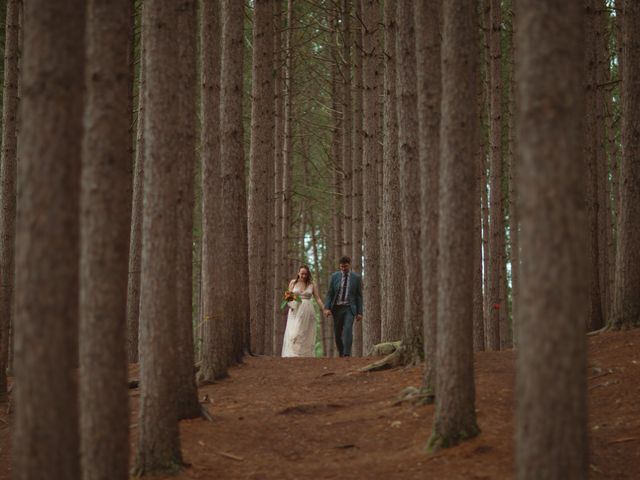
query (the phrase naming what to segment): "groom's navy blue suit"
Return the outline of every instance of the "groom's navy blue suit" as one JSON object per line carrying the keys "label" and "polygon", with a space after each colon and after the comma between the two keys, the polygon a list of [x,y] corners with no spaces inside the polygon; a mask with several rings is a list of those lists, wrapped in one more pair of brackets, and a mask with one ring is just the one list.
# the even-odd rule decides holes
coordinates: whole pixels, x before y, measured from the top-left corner
{"label": "groom's navy blue suit", "polygon": [[[356,273],[349,271],[347,281],[347,288],[344,295],[340,295],[342,286],[345,279],[341,270],[332,274],[329,281],[329,286],[325,300],[325,308],[330,309],[334,320],[334,326],[335,340],[340,356],[350,356],[352,348],[353,335],[352,331],[353,327],[354,318],[363,313],[362,287],[361,277]],[[340,296],[344,298],[338,298]]]}

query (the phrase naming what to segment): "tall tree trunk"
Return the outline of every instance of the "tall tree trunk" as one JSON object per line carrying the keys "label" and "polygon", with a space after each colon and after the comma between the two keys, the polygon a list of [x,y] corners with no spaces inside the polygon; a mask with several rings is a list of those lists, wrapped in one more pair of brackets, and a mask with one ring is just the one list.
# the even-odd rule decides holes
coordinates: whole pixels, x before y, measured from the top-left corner
{"label": "tall tree trunk", "polygon": [[[358,273],[362,273],[363,231],[363,180],[362,176],[363,160],[363,114],[363,76],[362,62],[363,58],[362,49],[362,9],[361,0],[355,0],[354,10],[356,19],[353,35],[353,44],[352,55],[354,68],[353,97],[352,165],[353,169],[352,176],[352,211],[351,215],[352,221],[352,249],[350,253],[352,261],[352,269]],[[354,338],[352,352],[353,356],[363,356],[363,322],[357,322],[354,326]]]}
{"label": "tall tree trunk", "polygon": [[397,64],[397,78],[398,138],[401,191],[401,214],[405,295],[403,299],[405,303],[403,341],[407,364],[416,362],[424,355],[423,339],[422,266],[420,229],[421,201],[420,168],[418,137],[417,79],[416,62],[416,40],[414,22],[414,1],[398,1],[397,10],[398,31],[396,44]]}
{"label": "tall tree trunk", "polygon": [[519,103],[515,97],[515,65],[516,53],[514,41],[514,18],[517,14],[515,10],[515,2],[511,2],[511,17],[509,35],[510,54],[508,60],[509,73],[508,78],[508,100],[507,104],[508,120],[508,137],[507,141],[509,164],[508,190],[509,220],[510,261],[511,273],[511,305],[512,339],[514,346],[517,346],[517,325],[515,321],[517,317],[517,309],[519,304],[520,292],[519,284],[520,270],[519,222],[517,181],[519,160],[517,156],[516,148],[516,109]]}
{"label": "tall tree trunk", "polygon": [[89,1],[87,12],[86,103],[81,188],[80,326],[80,365],[81,463],[82,477],[86,479],[128,479],[129,439],[126,334],[126,303],[128,256],[131,210],[131,122],[132,100],[129,89],[133,82],[131,73],[132,1],[121,0],[119,6],[104,0]]}
{"label": "tall tree trunk", "polygon": [[274,141],[273,97],[274,93],[272,78],[274,66],[273,61],[273,8],[271,2],[264,0],[256,0],[254,7],[252,104],[251,123],[251,140],[249,166],[249,275],[249,299],[251,311],[251,352],[258,354],[265,354],[267,341],[265,319],[267,318],[265,309],[266,301],[267,249],[269,245],[267,241],[268,189],[268,164],[273,163]]}
{"label": "tall tree trunk", "polygon": [[489,97],[490,105],[490,190],[489,194],[490,204],[489,248],[488,323],[488,350],[498,350],[509,345],[510,333],[508,327],[503,321],[506,317],[500,313],[507,307],[503,296],[502,285],[505,280],[503,274],[505,259],[504,215],[503,190],[502,109],[502,55],[501,48],[502,16],[500,0],[490,0],[490,66],[490,93]]}
{"label": "tall tree trunk", "polygon": [[135,470],[139,474],[174,470],[182,465],[179,434],[176,397],[177,377],[177,305],[176,290],[177,214],[176,210],[180,151],[176,130],[173,125],[177,114],[181,72],[177,60],[179,52],[178,20],[173,3],[167,0],[145,3],[143,14],[146,89],[145,106],[145,163],[140,315],[140,372],[141,386],[138,447]]}
{"label": "tall tree trunk", "polygon": [[19,74],[20,0],[7,0],[4,54],[4,78],[3,95],[2,144],[0,176],[0,208],[2,209],[0,219],[0,328],[0,398],[7,392],[7,366],[9,358],[9,335],[13,319],[14,275],[15,276],[14,262],[15,248],[17,139],[17,117],[19,102],[18,92]]}
{"label": "tall tree trunk", "polygon": [[586,185],[585,198],[588,208],[589,235],[587,239],[590,269],[589,276],[591,284],[590,307],[590,314],[585,318],[587,330],[598,330],[602,325],[603,318],[599,274],[599,245],[598,226],[599,206],[598,199],[597,150],[598,140],[596,135],[597,129],[597,90],[596,69],[595,0],[584,0],[584,7],[585,57],[586,117],[584,132],[584,155],[587,161],[585,179]]}
{"label": "tall tree trunk", "polygon": [[246,286],[248,271],[247,219],[242,105],[243,89],[243,52],[244,4],[235,0],[222,0],[222,11],[221,97],[220,151],[222,182],[220,196],[222,211],[222,231],[221,250],[224,256],[224,261],[222,265],[224,301],[224,315],[229,319],[231,336],[231,361],[239,361],[243,354],[243,336],[245,321],[248,317],[248,294]]}
{"label": "tall tree trunk", "polygon": [[422,257],[422,289],[425,368],[423,383],[423,390],[429,394],[433,394],[435,389],[437,321],[437,289],[438,225],[440,156],[439,150],[441,85],[441,39],[440,35],[441,13],[441,5],[437,2],[415,2],[417,72],[418,84],[419,146],[421,189],[421,198],[420,205]]}
{"label": "tall tree trunk", "polygon": [[231,325],[224,309],[224,293],[221,287],[226,280],[222,271],[225,260],[221,243],[220,226],[223,220],[222,213],[222,202],[220,194],[221,182],[220,133],[220,85],[221,35],[220,0],[201,0],[200,7],[201,28],[200,32],[201,72],[201,114],[202,118],[201,133],[202,207],[202,307],[200,320],[203,324],[202,364],[198,374],[198,383],[205,384],[226,376],[230,353]]}
{"label": "tall tree trunk", "polygon": [[380,254],[378,206],[378,178],[377,169],[380,133],[379,129],[381,110],[379,102],[378,77],[381,73],[378,59],[380,47],[376,40],[376,34],[380,21],[380,6],[377,0],[362,0],[363,56],[363,185],[364,209],[363,214],[364,222],[364,273],[366,284],[364,291],[364,310],[366,314],[366,322],[363,326],[363,351],[366,355],[380,340],[380,274],[379,270]]}
{"label": "tall tree trunk", "polygon": [[[482,38],[483,50],[483,77],[484,101],[482,114],[483,122],[483,133],[484,149],[482,155],[482,178],[481,191],[482,213],[483,283],[483,307],[485,339],[485,348],[490,349],[489,344],[499,344],[499,329],[490,328],[489,322],[491,317],[489,298],[490,254],[489,242],[490,232],[489,211],[490,207],[489,200],[489,129],[490,121],[489,117],[490,107],[489,103],[491,86],[490,75],[490,43],[491,21],[491,0],[479,0],[481,9]],[[489,339],[490,335],[494,337]]]}
{"label": "tall tree trunk", "polygon": [[640,72],[640,5],[636,2],[628,0],[624,2],[623,31],[624,36],[623,61],[624,67],[622,81],[622,156],[620,170],[620,192],[614,298],[610,327],[614,329],[623,329],[640,325],[640,250],[640,164],[637,159],[640,153],[640,113],[636,107],[640,98],[640,87],[638,83]]}
{"label": "tall tree trunk", "polygon": [[344,216],[343,235],[344,235],[343,248],[345,255],[349,255],[352,249],[352,202],[353,198],[352,189],[352,175],[353,171],[352,164],[352,119],[351,62],[351,23],[350,19],[351,15],[351,0],[342,0],[341,13],[342,39],[343,43],[342,47],[342,55],[344,62],[342,76],[343,81],[342,90],[342,111],[343,115],[342,122],[342,169],[344,173],[343,182],[344,186],[343,195],[343,212]]}
{"label": "tall tree trunk", "polygon": [[179,160],[178,171],[177,224],[177,337],[176,335],[178,382],[176,391],[178,419],[195,418],[201,415],[201,408],[198,399],[194,371],[193,296],[194,194],[194,171],[196,160],[197,84],[197,9],[196,0],[183,0],[178,15],[178,29],[181,33],[177,62],[180,70],[180,85],[178,93],[178,105],[179,109],[175,124],[178,135]]}
{"label": "tall tree trunk", "polygon": [[381,263],[385,265],[383,282],[382,309],[381,342],[396,341],[402,338],[404,314],[404,270],[402,246],[401,213],[400,199],[401,191],[399,174],[398,141],[398,127],[396,73],[397,0],[389,0],[384,3],[384,28],[385,32],[384,43],[384,94],[383,163],[383,175],[382,238]]}
{"label": "tall tree trunk", "polygon": [[610,96],[606,85],[609,80],[610,59],[609,46],[609,31],[610,15],[604,0],[595,0],[596,68],[596,130],[595,135],[597,139],[596,150],[596,171],[598,186],[598,215],[597,219],[598,231],[598,266],[602,311],[602,325],[607,324],[611,309],[610,262],[610,247],[613,235],[610,229],[611,221],[611,212],[610,201],[611,191],[609,178],[607,123],[607,96]]}
{"label": "tall tree trunk", "polygon": [[[589,311],[589,263],[585,241],[588,235],[584,174],[586,162],[583,158],[584,68],[583,4],[576,2],[557,3],[553,0],[526,0],[519,3],[516,31],[518,95],[521,102],[518,111],[518,140],[521,164],[517,185],[521,200],[522,294],[518,315],[519,351],[517,369],[517,415],[516,452],[518,479],[560,478],[565,479],[583,479],[588,477],[587,442],[585,318]],[[552,382],[556,387],[551,394],[547,388]]]}
{"label": "tall tree trunk", "polygon": [[[483,285],[483,223],[484,197],[483,193],[484,187],[484,174],[483,170],[486,156],[486,143],[482,127],[486,114],[485,110],[487,89],[484,84],[487,76],[484,70],[480,69],[481,82],[477,91],[477,110],[479,126],[476,132],[477,137],[476,186],[474,201],[475,210],[474,215],[474,226],[476,241],[474,252],[473,307],[473,351],[485,351],[485,315]],[[481,59],[484,52],[483,33],[480,28],[478,51]],[[433,289],[437,294],[437,284]],[[434,308],[437,314],[437,302]]]}
{"label": "tall tree trunk", "polygon": [[[340,257],[344,255],[343,250],[344,234],[343,230],[344,224],[343,198],[344,190],[344,173],[342,169],[342,157],[343,113],[342,109],[344,97],[342,93],[343,85],[341,78],[341,54],[338,48],[338,38],[340,34],[340,13],[337,9],[331,18],[332,24],[332,33],[335,38],[332,42],[331,53],[332,58],[331,73],[332,89],[331,93],[332,107],[332,122],[331,151],[330,155],[333,169],[333,183],[335,194],[332,207],[333,229],[333,236],[332,240],[334,253]],[[333,263],[338,259],[332,259]]]}
{"label": "tall tree trunk", "polygon": [[440,139],[441,166],[440,179],[439,240],[438,263],[438,300],[436,396],[436,407],[433,430],[429,443],[431,451],[451,446],[480,433],[476,423],[472,333],[474,258],[475,240],[473,216],[476,210],[474,206],[478,116],[476,111],[478,67],[477,60],[477,3],[466,0],[451,0],[443,3],[442,70],[442,109]]}
{"label": "tall tree trunk", "polygon": [[274,210],[275,234],[274,249],[274,307],[273,313],[274,352],[277,356],[281,355],[285,325],[284,316],[278,307],[287,284],[287,275],[283,253],[283,231],[284,227],[283,208],[283,151],[284,129],[284,89],[283,66],[284,58],[282,48],[282,0],[276,0],[274,4],[276,23],[274,30],[274,52],[277,57],[275,73],[275,121],[274,144]]}
{"label": "tall tree trunk", "polygon": [[[287,279],[293,270],[293,243],[294,239],[293,232],[294,223],[292,194],[294,144],[293,133],[294,118],[293,87],[294,65],[293,23],[295,15],[293,0],[288,0],[287,7],[287,27],[285,41],[284,97],[283,154],[283,232],[282,236],[283,244],[283,257],[285,261],[285,275]],[[342,216],[339,212],[334,218],[338,228],[342,225]],[[338,245],[342,240],[341,229],[337,234],[335,240]]]}
{"label": "tall tree trunk", "polygon": [[143,194],[144,174],[144,149],[145,139],[144,134],[145,122],[144,118],[145,112],[145,96],[146,86],[144,64],[144,41],[141,28],[140,36],[139,59],[138,104],[137,111],[136,148],[133,181],[133,193],[131,209],[131,221],[129,255],[127,297],[127,353],[129,363],[137,363],[139,359],[139,330],[141,265],[142,235]]}
{"label": "tall tree trunk", "polygon": [[[76,382],[78,319],[79,198],[83,102],[85,2],[79,1],[56,2],[34,0],[24,5],[24,66],[19,144],[20,157],[17,178],[19,184],[15,252],[15,343],[16,409],[12,453],[12,472],[15,479],[76,479],[80,477],[79,459],[78,390]],[[43,398],[48,404],[42,409]]]}

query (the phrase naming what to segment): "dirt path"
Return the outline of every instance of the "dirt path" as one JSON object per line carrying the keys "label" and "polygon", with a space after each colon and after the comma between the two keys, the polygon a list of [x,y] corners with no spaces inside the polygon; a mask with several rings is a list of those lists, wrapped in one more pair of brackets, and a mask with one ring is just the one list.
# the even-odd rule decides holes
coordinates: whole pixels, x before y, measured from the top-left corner
{"label": "dirt path", "polygon": [[[192,465],[174,479],[425,479],[504,479],[513,477],[513,395],[515,354],[511,352],[487,353],[476,354],[477,412],[482,435],[455,448],[432,455],[425,454],[423,449],[431,429],[433,406],[395,405],[398,394],[407,386],[420,384],[421,368],[398,369],[375,373],[357,373],[358,367],[367,364],[367,359],[308,359],[248,358],[244,364],[231,370],[231,378],[200,390],[201,398],[206,394],[213,400],[207,406],[215,421],[194,420],[181,422],[183,457]],[[638,479],[640,473],[640,330],[590,337],[589,383],[591,444],[590,479]],[[10,428],[0,421],[0,480],[8,479],[8,440]],[[132,390],[132,401],[135,410],[137,392]],[[134,410],[132,432],[136,434]],[[0,416],[2,420],[10,423],[10,418]]]}

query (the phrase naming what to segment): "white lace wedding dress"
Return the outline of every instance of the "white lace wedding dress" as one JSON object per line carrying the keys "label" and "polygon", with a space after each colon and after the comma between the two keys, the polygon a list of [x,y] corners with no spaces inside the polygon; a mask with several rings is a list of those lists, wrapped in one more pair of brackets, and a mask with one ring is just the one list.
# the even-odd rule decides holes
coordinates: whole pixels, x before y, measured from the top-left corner
{"label": "white lace wedding dress", "polygon": [[310,283],[303,291],[297,283],[292,292],[299,294],[301,298],[301,302],[289,302],[290,308],[288,314],[286,327],[283,340],[282,357],[313,357],[315,349],[316,326],[315,309],[312,302],[313,291],[313,287]]}

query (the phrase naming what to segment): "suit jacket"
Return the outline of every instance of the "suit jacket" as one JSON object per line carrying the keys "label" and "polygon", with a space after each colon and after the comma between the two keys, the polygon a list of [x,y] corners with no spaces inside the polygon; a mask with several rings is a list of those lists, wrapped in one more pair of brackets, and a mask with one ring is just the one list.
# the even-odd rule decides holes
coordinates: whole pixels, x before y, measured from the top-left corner
{"label": "suit jacket", "polygon": [[[362,282],[360,275],[351,271],[349,273],[349,290],[347,293],[348,300],[353,314],[355,316],[363,313]],[[342,271],[337,271],[332,274],[329,281],[329,285],[324,304],[326,308],[333,310],[340,290],[340,286],[343,276]]]}

